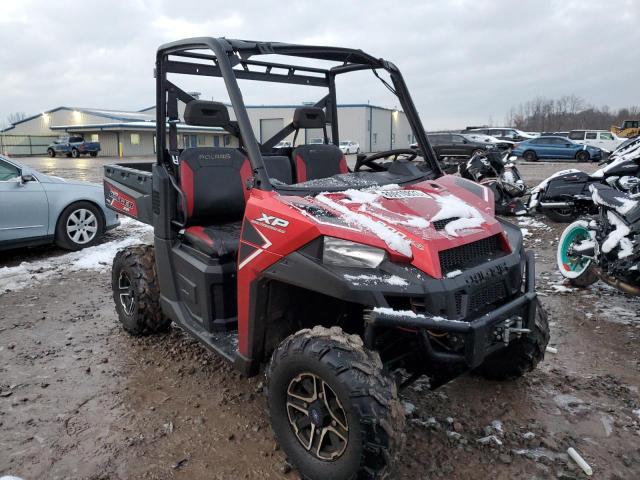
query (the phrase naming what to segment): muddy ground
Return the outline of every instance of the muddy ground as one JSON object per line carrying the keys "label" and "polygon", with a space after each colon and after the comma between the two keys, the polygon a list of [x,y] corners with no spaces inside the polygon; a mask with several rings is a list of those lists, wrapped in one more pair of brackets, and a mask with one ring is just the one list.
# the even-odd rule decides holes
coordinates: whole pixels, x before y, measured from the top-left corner
{"label": "muddy ground", "polygon": [[[0,291],[0,475],[11,474],[27,479],[262,479],[297,478],[274,441],[265,410],[266,405],[262,390],[263,378],[244,379],[176,328],[168,335],[140,339],[130,337],[120,330],[113,306],[108,265],[92,270],[68,270],[62,261],[47,272],[46,262],[65,253],[54,247],[15,251],[0,258],[0,266],[13,267],[23,261],[40,266],[29,286],[15,291]],[[500,479],[587,478],[565,452],[570,445],[577,449],[594,469],[594,479],[640,479],[640,334],[639,301],[600,284],[579,292],[564,287],[555,267],[555,243],[563,227],[539,217],[519,220],[527,233],[526,242],[536,253],[539,290],[551,321],[551,344],[559,353],[548,353],[539,369],[520,380],[507,383],[488,382],[468,374],[431,393],[421,381],[401,393],[408,413],[407,445],[398,462],[395,478]],[[523,164],[523,174],[530,184],[572,164]],[[78,171],[67,164],[65,175],[99,178],[100,168],[90,166]],[[126,239],[127,229],[112,231],[104,242]]]}

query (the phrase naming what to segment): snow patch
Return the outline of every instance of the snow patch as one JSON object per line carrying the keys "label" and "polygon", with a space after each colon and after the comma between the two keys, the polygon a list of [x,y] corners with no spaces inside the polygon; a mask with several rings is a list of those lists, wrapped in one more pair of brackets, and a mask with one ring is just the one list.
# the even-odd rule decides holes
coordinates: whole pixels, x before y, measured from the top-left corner
{"label": "snow patch", "polygon": [[622,197],[614,197],[616,202],[620,202],[621,205],[615,205],[608,203],[601,197],[599,192],[597,188],[593,185],[589,187],[592,194],[592,200],[597,204],[605,206],[611,208],[615,210],[622,215],[625,215],[635,207],[637,206],[637,201]]}
{"label": "snow patch", "polygon": [[477,228],[485,222],[483,215],[477,209],[458,198],[452,195],[441,195],[435,197],[436,202],[440,205],[440,210],[431,219],[432,222],[454,218],[458,218],[450,222],[445,225],[445,230],[448,235],[453,236],[458,236],[458,230]]}
{"label": "snow patch", "polygon": [[16,291],[33,285],[39,282],[69,271],[92,270],[102,272],[111,268],[111,263],[118,250],[131,245],[143,243],[146,236],[152,233],[153,228],[129,218],[123,218],[120,224],[129,228],[130,235],[125,238],[104,243],[78,251],[65,254],[59,256],[31,262],[24,262],[17,266],[0,268],[0,295],[9,291]]}
{"label": "snow patch", "polygon": [[462,274],[462,271],[460,270],[454,270],[450,272],[449,271],[446,275],[446,278],[454,278]]}
{"label": "snow patch", "polygon": [[608,253],[612,251],[621,241],[625,237],[630,233],[629,227],[616,215],[612,211],[607,211],[607,216],[610,223],[616,227],[613,231],[609,233],[606,239],[602,244],[601,248],[604,253]]}
{"label": "snow patch", "polygon": [[408,282],[404,279],[396,275],[384,276],[362,274],[360,275],[356,275],[344,274],[343,277],[348,280],[357,285],[361,283],[385,283],[389,285],[396,286],[408,286]]}

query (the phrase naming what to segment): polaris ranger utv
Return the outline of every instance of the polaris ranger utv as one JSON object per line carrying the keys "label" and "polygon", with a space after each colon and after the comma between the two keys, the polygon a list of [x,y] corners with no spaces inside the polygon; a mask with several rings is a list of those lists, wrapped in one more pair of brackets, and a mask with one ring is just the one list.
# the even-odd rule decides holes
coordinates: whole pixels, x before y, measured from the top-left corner
{"label": "polaris ranger utv", "polygon": [[[157,111],[157,162],[105,166],[105,197],[110,208],[154,226],[154,245],[126,247],[113,261],[112,281],[116,310],[125,329],[136,336],[165,331],[172,321],[249,376],[265,371],[271,424],[284,453],[305,479],[383,478],[388,476],[395,454],[402,444],[404,415],[396,390],[427,374],[433,389],[469,370],[494,379],[513,379],[533,369],[543,357],[548,339],[548,323],[534,291],[534,256],[524,250],[520,229],[495,217],[491,190],[462,178],[443,175],[399,69],[392,63],[353,49],[209,38],[192,38],[160,46],[156,61]],[[357,71],[369,71],[397,96],[420,147],[421,159],[414,150],[394,150],[359,156],[352,172],[340,150],[335,77]],[[237,80],[247,80],[322,87],[328,92],[314,105],[297,108],[289,125],[261,144],[256,140]],[[177,122],[198,126],[219,127],[237,139],[239,147],[178,148]],[[196,99],[174,84],[175,74],[222,77],[232,105]],[[300,129],[323,131],[323,144],[295,145]],[[307,59],[304,63],[275,63],[272,56]],[[275,145],[293,135],[293,146],[274,149]]]}

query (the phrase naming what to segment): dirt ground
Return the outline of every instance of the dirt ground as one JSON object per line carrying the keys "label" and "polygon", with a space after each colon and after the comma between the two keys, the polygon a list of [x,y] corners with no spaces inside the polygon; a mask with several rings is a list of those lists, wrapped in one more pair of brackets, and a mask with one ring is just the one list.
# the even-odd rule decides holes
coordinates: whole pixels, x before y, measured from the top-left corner
{"label": "dirt ground", "polygon": [[[121,331],[114,311],[109,268],[69,270],[61,260],[51,267],[45,262],[65,256],[53,246],[7,253],[0,257],[0,276],[23,261],[36,266],[27,287],[13,291],[0,290],[0,475],[11,474],[27,479],[297,479],[275,442],[267,418],[262,376],[246,380],[175,327],[169,335],[135,339]],[[536,371],[515,382],[497,383],[466,375],[433,392],[420,381],[402,392],[408,417],[407,446],[400,456],[394,479],[514,479],[587,478],[565,452],[572,445],[592,467],[597,479],[640,479],[640,334],[639,301],[600,284],[582,291],[565,288],[555,268],[555,244],[563,227],[542,218],[519,218],[528,246],[535,251],[540,295],[551,321],[551,343],[559,353],[549,353]],[[574,164],[522,164],[522,173],[531,185],[552,173]],[[66,175],[96,180],[101,175],[98,164],[80,169],[67,165]],[[127,238],[127,227],[110,232],[104,242],[117,242]],[[30,159],[33,165],[43,169],[39,159]],[[593,164],[578,167],[593,170]]]}

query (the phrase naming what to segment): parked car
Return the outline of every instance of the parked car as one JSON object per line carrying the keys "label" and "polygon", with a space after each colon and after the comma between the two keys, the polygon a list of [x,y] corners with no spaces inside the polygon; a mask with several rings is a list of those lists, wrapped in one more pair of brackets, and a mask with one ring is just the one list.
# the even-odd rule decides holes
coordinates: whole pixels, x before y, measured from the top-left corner
{"label": "parked car", "polygon": [[95,158],[101,149],[99,142],[86,142],[82,136],[65,136],[59,138],[49,145],[47,149],[47,152],[50,157],[54,157],[58,154],[64,154],[69,157],[77,158],[87,154]]}
{"label": "parked car", "polygon": [[598,161],[602,159],[602,152],[599,148],[577,143],[565,137],[551,136],[544,136],[521,142],[512,152],[515,155],[521,157],[528,161],[535,161],[539,159],[575,159],[580,162],[593,161]]}
{"label": "parked car", "polygon": [[439,158],[452,157],[467,159],[476,154],[484,153],[486,151],[495,148],[493,144],[471,140],[460,134],[442,133],[436,134],[429,134],[428,138],[432,146]]}
{"label": "parked car", "polygon": [[77,250],[94,245],[107,230],[114,228],[119,224],[117,216],[113,211],[106,208],[102,186],[85,182],[64,179],[43,174],[13,160],[0,156],[0,204],[2,211],[0,218],[0,250],[26,246],[53,243],[70,250]]}
{"label": "parked car", "polygon": [[462,135],[469,140],[481,143],[486,143],[492,145],[501,150],[508,150],[514,148],[516,142],[504,140],[500,140],[495,137],[489,135],[473,132],[475,133],[463,133]]}
{"label": "parked car", "polygon": [[575,142],[600,148],[600,149],[609,153],[613,151],[621,145],[626,139],[617,136],[606,130],[571,130],[567,137]]}
{"label": "parked car", "polygon": [[339,147],[343,154],[354,154],[360,153],[360,148],[358,143],[350,140],[345,140],[347,141],[340,141],[339,146]]}
{"label": "parked car", "polygon": [[482,128],[470,128],[464,131],[465,134],[478,133],[490,135],[500,140],[504,140],[516,142],[527,140],[532,138],[536,138],[535,136],[514,128],[496,127],[484,127]]}

